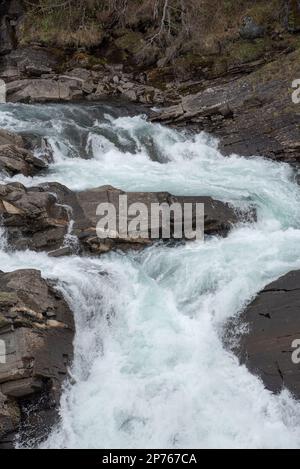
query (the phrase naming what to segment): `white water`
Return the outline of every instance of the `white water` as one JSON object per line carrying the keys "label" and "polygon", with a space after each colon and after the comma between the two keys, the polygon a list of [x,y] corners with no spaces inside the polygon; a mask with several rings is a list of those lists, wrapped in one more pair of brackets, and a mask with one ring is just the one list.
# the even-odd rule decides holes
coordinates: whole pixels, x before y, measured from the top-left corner
{"label": "white water", "polygon": [[[300,447],[300,407],[285,390],[280,396],[274,396],[223,347],[221,339],[223,323],[229,318],[239,313],[245,304],[267,283],[292,269],[300,268],[300,192],[290,167],[258,158],[246,159],[235,156],[223,158],[218,151],[215,143],[203,135],[192,137],[147,122],[140,117],[116,117],[125,110],[107,108],[67,106],[7,106],[0,109],[0,127],[48,136],[55,151],[55,162],[51,168],[51,174],[32,179],[18,178],[27,185],[47,180],[59,181],[74,189],[93,187],[108,183],[127,190],[168,190],[177,194],[206,194],[231,202],[237,206],[254,205],[258,210],[258,222],[252,225],[236,227],[226,239],[212,238],[205,242],[171,248],[157,246],[138,254],[124,255],[112,254],[96,259],[73,257],[59,260],[31,252],[15,253],[0,252],[1,270],[32,267],[40,269],[45,277],[59,280],[59,288],[63,291],[73,310],[76,318],[75,358],[72,372],[77,384],[67,386],[61,402],[61,422],[43,446],[53,448],[181,448],[239,447],[265,448]],[[89,153],[91,160],[78,159],[79,153]]]}

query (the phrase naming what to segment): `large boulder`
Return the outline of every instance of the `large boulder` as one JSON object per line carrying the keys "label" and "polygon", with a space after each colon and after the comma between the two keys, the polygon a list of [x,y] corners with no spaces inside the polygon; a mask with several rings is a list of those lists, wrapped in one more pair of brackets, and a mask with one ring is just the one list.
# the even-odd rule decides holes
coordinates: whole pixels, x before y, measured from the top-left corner
{"label": "large boulder", "polygon": [[[107,235],[103,240],[97,236],[97,224],[101,217],[96,214],[98,205],[102,203],[110,203],[115,207],[118,226],[120,216],[119,207],[119,197],[126,195],[128,206],[134,203],[143,203],[147,208],[149,216],[151,212],[151,204],[160,204],[165,203],[169,206],[174,203],[178,203],[182,207],[187,203],[192,203],[194,208],[196,203],[204,204],[204,232],[209,235],[226,235],[235,223],[255,214],[237,214],[234,209],[226,204],[208,197],[175,197],[168,193],[127,193],[109,186],[104,186],[99,188],[76,193],[57,183],[46,183],[37,187],[25,188],[20,182],[0,186],[0,212],[6,231],[9,244],[16,249],[30,249],[49,252],[53,255],[64,254],[73,250],[86,252],[97,255],[110,250],[115,249],[141,248],[147,246],[162,237],[163,219],[158,220],[158,239],[151,239],[149,232],[138,237],[131,234],[122,235],[116,232],[111,236]],[[174,240],[174,227],[171,220],[171,228],[168,240]],[[191,215],[191,224],[195,224],[195,210]],[[135,217],[127,217],[129,222]]]}
{"label": "large boulder", "polygon": [[58,204],[56,195],[39,187],[26,189],[22,184],[16,183],[0,186],[0,212],[3,218],[3,222],[7,229],[7,234],[10,245],[17,249],[24,249],[28,248],[40,251],[44,250],[48,251],[56,249],[60,247],[67,232],[69,224],[69,215],[66,207]]}
{"label": "large boulder", "polygon": [[0,75],[5,76],[7,75],[7,71],[12,70],[16,71],[12,74],[12,78],[15,75],[21,78],[32,77],[37,78],[44,74],[50,74],[55,72],[59,65],[61,59],[59,55],[53,52],[49,49],[35,46],[30,47],[18,48],[2,58],[0,62]]}
{"label": "large boulder", "polygon": [[300,271],[293,271],[265,287],[242,314],[237,324],[228,328],[231,336],[241,329],[241,325],[246,325],[247,332],[243,334],[234,349],[242,363],[246,364],[250,371],[260,377],[267,388],[276,393],[286,387],[298,399],[300,399],[300,364],[293,361],[292,355],[296,350],[294,341],[298,341],[298,349],[300,346]]}
{"label": "large boulder", "polygon": [[[231,207],[219,201],[214,200],[209,197],[194,197],[174,196],[166,192],[150,193],[124,192],[110,186],[106,186],[77,193],[77,199],[83,211],[85,216],[89,221],[86,226],[75,224],[74,229],[80,241],[84,248],[93,253],[100,253],[115,249],[141,248],[150,244],[155,240],[151,239],[151,235],[149,231],[137,238],[129,233],[126,237],[117,232],[117,237],[102,239],[98,238],[96,231],[97,222],[101,219],[96,214],[98,205],[104,203],[112,203],[116,210],[117,220],[117,226],[119,226],[120,215],[119,206],[119,197],[123,195],[127,195],[127,202],[128,206],[135,203],[142,203],[147,207],[149,226],[150,226],[151,205],[165,203],[168,207],[177,202],[183,209],[184,203],[192,203],[195,208],[195,203],[204,204],[204,232],[207,234],[226,235],[232,227],[238,220],[238,216]],[[163,220],[159,220],[158,239],[162,238]],[[170,240],[174,240],[174,226],[172,226],[170,233]],[[128,217],[128,224],[135,217]],[[195,213],[193,213],[194,220],[195,222]]]}
{"label": "large boulder", "polygon": [[41,78],[39,79],[23,79],[7,83],[6,89],[7,95],[7,101],[12,102],[23,102],[28,103],[43,102],[66,101],[70,101],[83,95],[75,80],[58,80],[51,78]]}
{"label": "large boulder", "polygon": [[74,323],[72,313],[62,296],[52,283],[43,279],[40,272],[35,270],[20,270],[8,273],[0,272],[0,340],[2,351],[0,369],[0,447],[9,447],[13,445],[13,439],[16,432],[21,431],[21,437],[25,440],[33,438],[43,439],[49,431],[49,427],[55,421],[61,390],[61,386],[67,375],[67,367],[71,363],[73,352]]}

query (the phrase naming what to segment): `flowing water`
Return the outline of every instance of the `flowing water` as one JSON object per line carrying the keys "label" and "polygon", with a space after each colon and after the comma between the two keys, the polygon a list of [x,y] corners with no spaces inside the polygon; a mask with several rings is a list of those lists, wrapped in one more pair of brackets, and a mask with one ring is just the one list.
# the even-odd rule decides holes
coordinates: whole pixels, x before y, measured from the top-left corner
{"label": "flowing water", "polygon": [[196,242],[174,248],[158,245],[139,253],[123,254],[114,253],[98,258],[81,258],[76,256],[54,259],[42,253],[6,251],[4,237],[0,253],[1,270],[10,271],[19,268],[36,268],[41,270],[44,277],[58,280],[58,284],[74,312],[76,321],[75,358],[71,372],[76,383],[66,385],[61,403],[61,422],[42,446],[53,448],[262,448],[300,447],[300,406],[285,389],[279,396],[272,395],[257,377],[250,374],[222,344],[222,328],[228,319],[237,315],[262,287],[290,270],[300,268],[300,191],[291,167],[260,158],[224,157],[219,153],[216,142],[205,134],[192,135],[150,123],[134,109],[128,111],[125,106],[93,105],[3,105],[0,110],[0,127],[28,134],[46,137],[54,152],[54,161],[47,173],[33,178],[17,177],[10,179],[2,175],[2,182],[17,180],[28,186],[47,181],[59,181],[75,191],[107,184],[133,191],[168,191],[180,195],[210,195],[239,207],[256,206],[258,213],[257,224],[236,226],[225,240],[213,236],[204,243]]}

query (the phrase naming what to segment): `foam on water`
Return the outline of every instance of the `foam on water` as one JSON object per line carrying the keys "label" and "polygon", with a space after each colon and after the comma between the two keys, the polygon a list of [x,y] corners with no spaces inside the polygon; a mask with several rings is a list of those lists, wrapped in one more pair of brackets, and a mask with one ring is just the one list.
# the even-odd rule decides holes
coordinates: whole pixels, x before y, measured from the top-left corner
{"label": "foam on water", "polygon": [[[238,206],[255,206],[258,210],[258,222],[252,225],[236,227],[226,239],[210,238],[204,243],[194,243],[174,248],[156,246],[138,254],[123,255],[115,253],[97,259],[74,257],[55,259],[34,252],[10,253],[2,249],[0,253],[1,268],[6,271],[22,268],[39,268],[46,278],[56,279],[75,315],[77,330],[75,341],[75,356],[72,373],[77,383],[67,385],[61,403],[61,421],[42,447],[55,448],[123,448],[236,447],[267,448],[300,447],[300,406],[285,390],[278,397],[265,390],[259,379],[251,375],[222,344],[222,327],[228,318],[238,314],[263,286],[290,270],[300,268],[300,189],[293,181],[293,172],[290,167],[258,158],[247,159],[236,156],[223,159],[214,142],[204,135],[191,136],[148,123],[141,117],[116,116],[116,111],[101,108],[99,117],[93,107],[56,106],[49,130],[42,122],[35,121],[37,133],[55,138],[55,161],[48,176],[21,180],[27,184],[35,184],[46,179],[58,180],[75,189],[94,187],[108,183],[128,190],[167,190],[179,194],[206,194],[231,202]],[[32,124],[45,110],[43,106],[33,108],[7,106],[0,114],[0,125],[29,132]],[[84,131],[86,152],[93,159],[83,160],[63,150],[71,139],[63,124],[67,118],[76,124],[76,129],[83,128],[81,112],[90,119]],[[72,140],[75,149],[82,148]]]}

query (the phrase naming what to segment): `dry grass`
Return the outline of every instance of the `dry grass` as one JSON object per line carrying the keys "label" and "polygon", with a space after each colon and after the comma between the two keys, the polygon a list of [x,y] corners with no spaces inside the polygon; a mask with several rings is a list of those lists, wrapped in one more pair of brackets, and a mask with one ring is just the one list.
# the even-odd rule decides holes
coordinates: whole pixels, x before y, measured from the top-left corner
{"label": "dry grass", "polygon": [[64,46],[82,46],[91,47],[99,44],[104,32],[126,27],[143,33],[147,40],[153,40],[163,48],[167,47],[177,41],[179,45],[188,41],[196,47],[201,47],[213,50],[217,42],[236,37],[243,17],[250,14],[257,22],[269,27],[279,22],[285,0],[135,0],[61,0],[60,7],[53,7],[53,0],[28,0],[28,14],[24,26],[24,42],[39,41]]}

